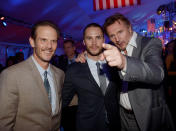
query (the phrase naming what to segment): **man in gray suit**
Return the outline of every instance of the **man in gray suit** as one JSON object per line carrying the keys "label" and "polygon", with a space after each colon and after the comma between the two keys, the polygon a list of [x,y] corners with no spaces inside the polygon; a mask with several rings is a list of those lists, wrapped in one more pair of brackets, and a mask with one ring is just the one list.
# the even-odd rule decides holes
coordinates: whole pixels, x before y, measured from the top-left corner
{"label": "man in gray suit", "polygon": [[153,38],[149,38],[143,37],[134,32],[128,19],[122,15],[117,13],[109,17],[105,20],[104,26],[105,32],[113,43],[115,44],[115,46],[106,44],[102,44],[105,50],[102,59],[106,59],[109,65],[113,67],[117,67],[119,70],[119,74],[122,81],[122,88],[120,92],[120,107],[121,129],[123,131],[165,131],[174,130],[174,129],[168,108],[165,102],[162,83],[164,76],[163,64],[162,57],[162,45],[159,39]]}
{"label": "man in gray suit", "polygon": [[10,67],[3,71],[0,75],[0,131],[12,131],[10,130],[19,131],[54,131],[59,130],[61,114],[61,89],[63,84],[64,78],[64,72],[48,63],[54,54],[57,47],[57,43],[59,36],[59,31],[56,25],[49,21],[42,21],[37,23],[33,26],[29,40],[30,44],[33,49],[33,55],[26,60],[20,63]]}

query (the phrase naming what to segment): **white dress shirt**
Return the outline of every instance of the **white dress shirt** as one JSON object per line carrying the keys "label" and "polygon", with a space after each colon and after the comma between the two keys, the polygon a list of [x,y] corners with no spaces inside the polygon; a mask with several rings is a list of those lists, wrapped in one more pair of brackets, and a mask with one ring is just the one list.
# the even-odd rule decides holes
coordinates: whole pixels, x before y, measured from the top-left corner
{"label": "white dress shirt", "polygon": [[54,82],[53,75],[50,68],[50,63],[49,65],[47,69],[48,70],[44,70],[37,62],[33,56],[32,55],[32,60],[33,60],[38,70],[39,71],[43,81],[44,81],[44,72],[47,71],[47,77],[50,85],[51,91],[51,102],[52,114],[55,115],[56,113],[56,92]]}
{"label": "white dress shirt", "polygon": [[[125,93],[121,92],[120,95],[120,105],[124,107],[124,108],[128,110],[132,110],[132,108],[129,100],[128,93]],[[126,48],[127,52],[128,57],[129,56],[132,56],[133,50],[134,46],[135,47],[137,48],[136,39],[137,37],[137,33],[135,32],[133,32],[132,38],[130,40]],[[126,68],[128,67],[125,67],[121,72],[124,77],[126,74]],[[122,53],[123,54],[124,54],[123,50]]]}

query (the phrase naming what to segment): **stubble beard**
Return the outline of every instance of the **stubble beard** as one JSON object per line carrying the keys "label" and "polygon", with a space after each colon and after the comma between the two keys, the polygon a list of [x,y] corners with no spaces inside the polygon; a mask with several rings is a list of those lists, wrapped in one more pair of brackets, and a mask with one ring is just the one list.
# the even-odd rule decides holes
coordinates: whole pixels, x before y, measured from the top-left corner
{"label": "stubble beard", "polygon": [[92,56],[98,56],[103,52],[103,48],[101,49],[96,53],[91,52],[91,50],[90,49],[86,47],[86,49],[89,55],[90,54]]}

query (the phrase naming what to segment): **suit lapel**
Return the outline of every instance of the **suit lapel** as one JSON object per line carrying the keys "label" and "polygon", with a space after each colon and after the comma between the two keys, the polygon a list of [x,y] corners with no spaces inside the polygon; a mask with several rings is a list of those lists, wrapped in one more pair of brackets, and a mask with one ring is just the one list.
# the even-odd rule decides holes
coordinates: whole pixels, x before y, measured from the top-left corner
{"label": "suit lapel", "polygon": [[110,65],[106,64],[106,77],[108,78],[109,82],[107,86],[107,88],[106,91],[107,89],[108,91],[109,87],[110,89],[114,82],[118,83],[120,86],[121,84],[120,78],[118,78],[119,74],[118,76],[118,71],[116,68],[115,70],[116,66],[115,68],[108,66]]}
{"label": "suit lapel", "polygon": [[[84,68],[86,72],[84,73],[87,74],[88,79],[92,82],[92,84],[96,85],[91,87],[95,87],[94,91],[95,90],[97,90],[97,92],[101,93],[102,96],[102,92],[99,86],[96,81],[92,75],[87,62],[86,63],[85,65],[84,63]],[[105,70],[106,76],[109,81],[108,86],[107,84],[107,89],[106,90],[110,87],[112,83],[111,84],[112,80],[112,75],[110,74],[112,74],[111,70],[111,66],[110,68],[106,63],[103,68],[105,68]]]}
{"label": "suit lapel", "polygon": [[46,90],[44,86],[44,84],[40,74],[35,64],[32,59],[32,58],[31,56],[28,60],[28,64],[29,64],[31,68],[31,72],[34,79],[34,83],[36,83],[38,88],[42,91],[40,92],[46,97],[44,97],[46,102],[48,103],[48,107],[50,110],[51,112],[51,107],[48,97]]}
{"label": "suit lapel", "polygon": [[59,79],[59,75],[61,74],[56,73],[54,70],[53,66],[51,65],[50,64],[52,75],[53,73],[54,86],[56,94],[56,112],[57,110],[56,114],[57,114],[59,110],[59,105],[61,104],[58,104],[62,101],[59,101],[59,92],[60,92],[58,88],[59,84],[60,86]]}
{"label": "suit lapel", "polygon": [[138,46],[133,48],[132,57],[138,57],[140,55],[141,51],[141,41],[142,37],[138,35],[137,34],[136,45]]}
{"label": "suit lapel", "polygon": [[[148,120],[148,117],[150,113],[149,114],[150,109],[146,106],[151,103],[144,104],[140,104],[138,103],[142,103],[141,98],[139,98],[136,94],[139,94],[144,97],[141,97],[146,99],[145,100],[146,102],[150,102],[151,97],[148,96],[152,96],[150,94],[150,90],[148,89],[137,89],[135,90],[129,91],[128,94],[131,105],[134,111],[135,115],[137,118],[140,128],[141,128],[145,126]],[[142,37],[138,35],[136,40],[137,48],[134,48],[132,55],[132,57],[135,57],[140,59],[142,50],[142,45],[141,40],[142,42]],[[133,87],[131,88],[136,87],[135,83],[131,83],[129,81],[128,87],[130,87],[128,88]],[[143,116],[144,116],[146,117],[141,117],[141,113],[140,115],[141,112]],[[146,118],[147,118],[147,119],[143,119]],[[142,127],[141,126],[142,124]]]}
{"label": "suit lapel", "polygon": [[[84,67],[83,72],[83,73],[87,75],[87,77],[91,82],[94,86],[92,86],[94,89],[94,92],[96,89],[97,92],[101,92],[101,90],[99,86],[96,81],[92,75],[87,62],[84,64],[83,65],[83,69]],[[96,88],[94,88],[94,87],[95,87]]]}
{"label": "suit lapel", "polygon": [[106,76],[109,81],[108,86],[107,84],[107,88],[108,88],[112,80],[112,75],[111,68],[112,67],[108,66],[108,64],[105,65],[105,70]]}

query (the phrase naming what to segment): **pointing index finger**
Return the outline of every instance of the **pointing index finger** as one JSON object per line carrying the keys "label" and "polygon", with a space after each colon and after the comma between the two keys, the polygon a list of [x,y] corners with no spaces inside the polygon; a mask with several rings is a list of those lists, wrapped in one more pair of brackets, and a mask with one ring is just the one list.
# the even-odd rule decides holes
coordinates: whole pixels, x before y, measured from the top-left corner
{"label": "pointing index finger", "polygon": [[113,49],[113,46],[109,44],[103,43],[103,48],[107,50],[109,50]]}

